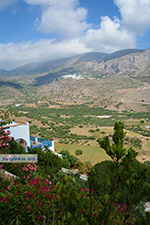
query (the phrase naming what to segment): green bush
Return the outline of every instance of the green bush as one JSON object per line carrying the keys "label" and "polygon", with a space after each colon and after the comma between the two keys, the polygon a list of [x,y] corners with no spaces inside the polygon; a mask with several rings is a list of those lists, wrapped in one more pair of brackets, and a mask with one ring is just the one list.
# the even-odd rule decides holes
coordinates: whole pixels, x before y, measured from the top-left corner
{"label": "green bush", "polygon": [[89,132],[94,133],[95,131],[96,130],[90,129]]}
{"label": "green bush", "polygon": [[70,168],[75,166],[75,163],[80,160],[76,157],[70,154],[68,150],[64,150],[59,153],[62,155],[63,159],[66,159],[70,164]]}
{"label": "green bush", "polygon": [[44,177],[48,174],[49,174],[53,177],[58,171],[59,170],[62,168],[62,159],[58,156],[56,155],[52,152],[48,150],[47,151],[43,151],[40,147],[38,148],[28,149],[29,153],[32,154],[38,154],[38,160],[37,164],[38,168],[38,172]]}
{"label": "green bush", "polygon": [[81,150],[76,150],[75,153],[77,155],[82,155],[83,153],[83,151]]}
{"label": "green bush", "polygon": [[64,143],[63,139],[59,139],[59,143]]}
{"label": "green bush", "polygon": [[[64,141],[64,144],[69,144],[69,142],[66,138]],[[59,143],[60,143],[60,142],[59,141]]]}

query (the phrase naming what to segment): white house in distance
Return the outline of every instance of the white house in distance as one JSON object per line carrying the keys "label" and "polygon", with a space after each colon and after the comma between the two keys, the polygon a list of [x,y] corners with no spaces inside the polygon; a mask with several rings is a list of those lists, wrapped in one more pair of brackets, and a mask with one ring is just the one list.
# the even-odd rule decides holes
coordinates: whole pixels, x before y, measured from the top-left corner
{"label": "white house in distance", "polygon": [[30,142],[29,127],[29,123],[27,122],[12,122],[12,123],[5,125],[3,125],[3,129],[6,131],[8,130],[10,131],[10,135],[8,136],[13,137],[14,137],[14,138],[17,143],[21,143],[26,150],[27,150],[27,147],[30,147]]}

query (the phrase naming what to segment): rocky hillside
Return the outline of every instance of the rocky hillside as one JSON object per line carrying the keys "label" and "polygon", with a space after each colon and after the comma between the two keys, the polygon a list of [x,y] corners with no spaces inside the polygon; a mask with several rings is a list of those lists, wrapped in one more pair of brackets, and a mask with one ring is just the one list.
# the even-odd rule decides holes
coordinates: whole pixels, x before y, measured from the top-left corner
{"label": "rocky hillside", "polygon": [[75,56],[74,57],[55,60],[51,61],[36,63],[31,63],[17,68],[10,71],[6,71],[2,70],[0,72],[1,77],[21,76],[32,75],[37,75],[34,84],[37,86],[48,83],[50,83],[56,79],[68,74],[74,74],[96,78],[101,78],[105,76],[127,74],[134,77],[140,78],[144,76],[145,78],[149,75],[150,65],[150,50],[126,49],[109,54],[103,53],[93,52]]}
{"label": "rocky hillside", "polygon": [[91,105],[98,105],[108,109],[119,110],[150,111],[150,49],[146,50],[129,49],[127,50],[123,50],[110,54],[94,52],[63,59],[56,60],[48,62],[32,63],[26,65],[15,69],[11,71],[0,71],[1,76],[0,83],[0,105],[12,103],[12,99],[15,102],[21,101],[26,102],[37,102],[37,100],[45,99],[63,103],[66,104],[80,104],[87,103]]}

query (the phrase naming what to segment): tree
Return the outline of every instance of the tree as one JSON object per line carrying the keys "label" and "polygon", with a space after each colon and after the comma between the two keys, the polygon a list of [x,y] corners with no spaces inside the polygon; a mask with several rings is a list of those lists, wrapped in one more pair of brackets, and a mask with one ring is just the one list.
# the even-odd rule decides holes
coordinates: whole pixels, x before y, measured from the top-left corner
{"label": "tree", "polygon": [[[103,209],[101,215],[101,224],[106,224],[104,225],[110,224],[112,214],[115,210],[114,203],[118,203],[119,200],[122,193],[122,189],[123,185],[127,185],[128,190],[134,189],[132,198],[130,197],[129,205],[128,206],[129,214],[125,216],[120,224],[124,224],[130,218],[130,214],[137,205],[142,198],[143,195],[147,194],[147,189],[144,185],[146,180],[147,174],[146,168],[143,168],[140,173],[142,175],[138,176],[135,172],[131,179],[133,169],[132,165],[136,158],[137,154],[132,148],[126,149],[123,147],[123,143],[125,135],[125,133],[123,130],[124,126],[122,122],[116,122],[114,126],[114,134],[112,138],[113,143],[111,144],[108,136],[103,138],[99,138],[98,141],[100,145],[112,159],[112,163],[110,164],[109,169],[111,168],[112,177],[108,176],[106,180],[106,184],[107,192],[106,191],[97,196],[97,200],[101,202]],[[95,181],[95,172],[93,168],[90,173],[89,180],[89,188],[91,189],[92,185]],[[142,191],[145,190],[145,193]]]}

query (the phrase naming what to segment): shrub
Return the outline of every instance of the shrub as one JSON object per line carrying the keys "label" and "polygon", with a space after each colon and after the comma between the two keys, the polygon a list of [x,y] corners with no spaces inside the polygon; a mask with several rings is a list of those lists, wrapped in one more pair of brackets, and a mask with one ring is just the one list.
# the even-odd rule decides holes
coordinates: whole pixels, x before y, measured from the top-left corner
{"label": "shrub", "polygon": [[7,151],[10,147],[9,141],[10,143],[11,138],[9,135],[8,137],[9,131],[6,133],[3,129],[3,127],[0,127],[0,153],[6,153],[6,149]]}
{"label": "shrub", "polygon": [[66,138],[64,141],[64,144],[69,144],[69,142]]}
{"label": "shrub", "polygon": [[83,151],[81,150],[76,150],[75,153],[77,155],[82,155],[83,153]]}
{"label": "shrub", "polygon": [[70,163],[70,167],[74,167],[76,162],[78,161],[78,158],[72,155],[71,156],[68,150],[64,150],[59,153],[62,155],[63,159],[69,160],[67,161]]}
{"label": "shrub", "polygon": [[64,143],[63,139],[59,139],[59,143]]}
{"label": "shrub", "polygon": [[144,120],[140,120],[140,123],[144,123],[145,121]]}
{"label": "shrub", "polygon": [[94,133],[95,131],[96,130],[90,129],[89,132]]}

